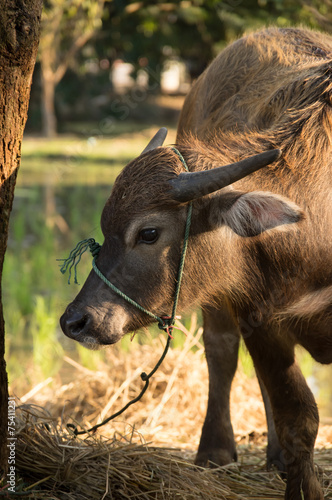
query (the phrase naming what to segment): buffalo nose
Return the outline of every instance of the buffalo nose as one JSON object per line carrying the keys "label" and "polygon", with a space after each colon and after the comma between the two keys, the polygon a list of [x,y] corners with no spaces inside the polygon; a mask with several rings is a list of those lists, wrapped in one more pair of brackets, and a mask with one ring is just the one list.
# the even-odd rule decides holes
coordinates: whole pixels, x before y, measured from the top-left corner
{"label": "buffalo nose", "polygon": [[60,319],[60,324],[63,331],[69,338],[76,339],[79,335],[83,333],[87,327],[89,323],[89,316],[80,312],[81,311],[67,309],[67,310]]}

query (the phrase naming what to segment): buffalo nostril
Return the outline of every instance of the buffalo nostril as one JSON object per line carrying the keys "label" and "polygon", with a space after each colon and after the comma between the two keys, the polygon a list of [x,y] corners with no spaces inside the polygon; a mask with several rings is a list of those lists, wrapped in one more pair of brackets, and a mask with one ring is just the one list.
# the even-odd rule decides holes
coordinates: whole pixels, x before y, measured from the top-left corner
{"label": "buffalo nostril", "polygon": [[81,334],[84,330],[89,322],[89,317],[87,314],[83,314],[78,311],[71,312],[67,311],[60,320],[62,328],[65,334],[71,338],[75,338]]}

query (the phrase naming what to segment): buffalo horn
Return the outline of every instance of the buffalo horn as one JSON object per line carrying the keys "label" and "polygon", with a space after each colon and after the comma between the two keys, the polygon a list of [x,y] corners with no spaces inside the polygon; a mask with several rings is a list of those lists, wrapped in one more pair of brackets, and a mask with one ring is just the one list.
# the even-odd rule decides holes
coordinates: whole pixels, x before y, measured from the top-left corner
{"label": "buffalo horn", "polygon": [[167,135],[167,128],[163,127],[159,129],[159,130],[151,140],[141,154],[151,151],[163,145],[164,142]]}
{"label": "buffalo horn", "polygon": [[173,199],[179,202],[187,202],[196,199],[225,187],[266,166],[278,159],[281,153],[280,149],[274,149],[252,156],[241,161],[224,166],[209,170],[193,172],[184,172],[178,175],[176,178],[169,181],[172,189],[171,195]]}

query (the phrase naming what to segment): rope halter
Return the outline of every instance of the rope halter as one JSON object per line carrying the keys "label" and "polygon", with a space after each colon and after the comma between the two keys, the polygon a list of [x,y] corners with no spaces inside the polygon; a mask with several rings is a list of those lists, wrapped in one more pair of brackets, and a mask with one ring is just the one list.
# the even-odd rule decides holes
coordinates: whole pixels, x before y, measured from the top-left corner
{"label": "rope halter", "polygon": [[[92,238],[90,238],[80,241],[70,253],[68,259],[57,259],[63,261],[60,271],[64,274],[68,269],[69,273],[68,282],[69,285],[73,267],[74,269],[74,282],[78,284],[77,277],[77,266],[81,259],[83,253],[89,249],[93,257],[92,267],[99,278],[110,288],[121,297],[129,303],[158,322],[159,328],[167,333],[167,341],[163,353],[155,366],[149,374],[141,373],[141,379],[145,383],[143,388],[138,396],[126,404],[123,408],[100,423],[87,430],[78,431],[77,427],[73,424],[67,424],[67,427],[72,429],[75,436],[81,434],[85,434],[90,432],[94,432],[100,427],[121,414],[131,405],[140,400],[146,391],[149,385],[149,380],[159,367],[166,355],[172,338],[171,334],[173,329],[176,317],[176,312],[180,290],[190,230],[192,213],[192,202],[189,202],[188,207],[183,246],[179,265],[175,291],[173,307],[171,316],[159,316],[149,311],[128,296],[108,280],[99,269],[96,264],[96,260],[102,246]],[[185,168],[188,171],[186,163],[180,152],[175,148],[171,149],[177,154]]]}
{"label": "rope halter", "polygon": [[[159,316],[151,312],[132,299],[113,284],[107,279],[97,266],[96,262],[101,246],[92,238],[85,239],[79,242],[76,246],[70,253],[67,259],[57,259],[63,261],[60,271],[64,274],[68,270],[69,272],[68,283],[69,285],[73,267],[74,269],[74,282],[78,285],[77,276],[77,266],[81,259],[83,253],[89,249],[93,257],[92,267],[99,278],[110,288],[122,298],[135,307],[155,320],[158,324],[159,328],[165,331],[170,335],[172,331],[176,317],[176,312],[179,296],[189,236],[192,213],[192,203],[190,202],[188,207],[183,246],[178,271],[172,312],[171,316]],[[187,171],[189,171],[185,161],[182,155],[176,148],[171,148],[178,156]]]}

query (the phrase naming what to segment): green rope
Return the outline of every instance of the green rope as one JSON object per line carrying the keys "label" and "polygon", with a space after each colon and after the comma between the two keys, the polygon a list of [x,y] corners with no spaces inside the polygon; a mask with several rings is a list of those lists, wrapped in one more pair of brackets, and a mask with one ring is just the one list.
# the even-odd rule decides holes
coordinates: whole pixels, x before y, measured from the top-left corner
{"label": "green rope", "polygon": [[57,261],[63,261],[63,264],[60,269],[61,273],[65,274],[67,270],[69,270],[68,283],[70,285],[71,273],[74,266],[74,283],[78,285],[77,276],[77,266],[81,259],[83,253],[89,249],[93,257],[96,257],[100,251],[101,245],[92,238],[88,238],[80,241],[76,246],[70,253],[67,259],[57,259]]}
{"label": "green rope", "polygon": [[[57,259],[64,261],[60,270],[63,274],[69,269],[68,285],[70,283],[71,271],[74,266],[74,281],[77,285],[77,266],[81,259],[83,253],[89,249],[93,257],[92,267],[99,278],[110,288],[122,298],[142,312],[148,315],[158,322],[159,328],[167,332],[167,341],[161,357],[154,368],[148,375],[144,371],[141,375],[141,379],[146,383],[138,396],[126,404],[123,408],[100,423],[85,431],[78,431],[74,424],[67,424],[68,427],[74,429],[74,435],[84,434],[89,432],[93,432],[98,428],[121,414],[130,406],[141,399],[149,385],[149,380],[159,367],[166,355],[171,341],[171,333],[175,322],[176,314],[184,268],[185,260],[188,244],[192,214],[192,203],[189,203],[188,208],[182,252],[180,259],[175,289],[174,300],[171,317],[160,317],[146,309],[128,296],[108,280],[98,268],[96,262],[101,246],[92,238],[90,238],[80,241],[72,251],[67,259]],[[188,172],[188,168],[182,154],[175,148],[171,149],[177,154],[185,168]]]}
{"label": "green rope", "polygon": [[165,347],[161,357],[151,372],[148,375],[144,372],[141,373],[141,378],[145,383],[143,388],[137,397],[128,402],[123,408],[106,419],[87,430],[78,431],[77,427],[73,424],[70,423],[66,426],[71,429],[72,429],[75,436],[77,435],[86,434],[90,432],[94,432],[100,427],[104,425],[110,421],[116,418],[129,408],[133,404],[139,401],[142,397],[148,388],[150,379],[157,370],[162,363],[168,351],[171,342],[171,338],[168,334]]}
{"label": "green rope", "polygon": [[141,311],[148,315],[154,319],[159,323],[157,324],[163,325],[164,321],[160,317],[149,311],[128,296],[118,288],[114,285],[103,275],[99,269],[96,264],[96,257],[94,257],[92,264],[92,266],[95,272],[100,279],[109,287],[122,298],[135,307]]}
{"label": "green rope", "polygon": [[[180,259],[178,275],[176,288],[174,301],[171,319],[171,324],[174,324],[179,296],[183,273],[185,260],[188,244],[192,215],[192,201],[188,207],[187,217],[186,222],[184,239],[181,257]],[[177,154],[181,161],[187,171],[189,171],[188,167],[182,155],[176,148],[172,147],[172,150]]]}

